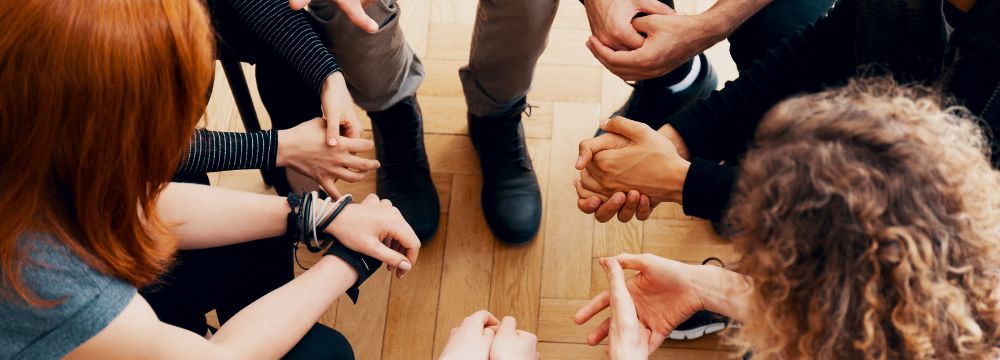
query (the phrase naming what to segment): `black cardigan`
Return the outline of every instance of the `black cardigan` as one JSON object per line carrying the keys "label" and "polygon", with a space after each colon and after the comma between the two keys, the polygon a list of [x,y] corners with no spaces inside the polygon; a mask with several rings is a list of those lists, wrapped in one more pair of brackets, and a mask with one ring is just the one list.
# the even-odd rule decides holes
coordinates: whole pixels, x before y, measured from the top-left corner
{"label": "black cardigan", "polygon": [[[683,138],[693,158],[683,189],[683,207],[686,214],[719,221],[727,208],[738,171],[735,167],[720,165],[721,161],[733,162],[746,151],[764,113],[782,100],[800,93],[817,91],[827,86],[842,84],[874,61],[903,81],[920,81],[943,86],[975,113],[984,116],[992,129],[1000,129],[999,104],[987,105],[991,94],[996,92],[1000,71],[995,66],[1000,58],[997,53],[1000,33],[1000,4],[995,0],[980,0],[952,33],[947,47],[944,17],[940,12],[916,16],[912,11],[899,14],[878,13],[865,6],[867,1],[907,2],[898,0],[843,0],[824,18],[788,39],[715,94],[672,117],[670,122]],[[862,40],[874,33],[885,43],[878,44]],[[960,58],[947,58],[944,54],[961,54]],[[940,71],[945,65],[949,71]],[[939,0],[937,10],[943,5]]]}

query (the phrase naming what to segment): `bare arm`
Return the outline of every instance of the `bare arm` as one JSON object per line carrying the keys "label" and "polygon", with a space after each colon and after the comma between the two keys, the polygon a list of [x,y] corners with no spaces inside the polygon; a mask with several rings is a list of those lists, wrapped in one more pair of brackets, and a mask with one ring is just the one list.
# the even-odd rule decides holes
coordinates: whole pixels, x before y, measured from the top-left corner
{"label": "bare arm", "polygon": [[696,276],[699,278],[691,282],[695,288],[706,310],[724,315],[736,321],[744,321],[749,313],[751,301],[752,287],[750,279],[744,275],[719,267],[708,265],[696,265],[699,269]]}
{"label": "bare arm", "polygon": [[596,58],[613,73],[625,80],[643,80],[661,76],[675,69],[706,49],[726,38],[755,13],[770,3],[772,0],[720,0],[711,8],[700,14],[691,16],[666,14],[656,14],[632,19],[631,24],[635,30],[646,35],[641,47],[628,51],[617,51],[602,42],[597,36],[592,37],[586,44]]}
{"label": "bare arm", "polygon": [[147,358],[170,359],[205,358],[216,359],[277,359],[289,351],[316,322],[319,317],[333,302],[342,293],[354,283],[357,275],[351,267],[341,259],[327,255],[313,267],[287,284],[275,290],[248,306],[223,325],[211,339],[206,339],[194,333],[160,322],[146,301],[137,294],[121,313],[103,330],[69,354],[66,359],[124,359]]}
{"label": "bare arm", "polygon": [[[772,2],[772,0],[719,0],[710,8],[703,13],[699,15],[705,19],[706,24],[709,24],[708,28],[712,30],[718,38],[717,42],[728,37],[730,35],[749,18]],[[713,42],[702,50],[715,44]]]}
{"label": "bare arm", "polygon": [[161,194],[157,203],[157,210],[161,218],[168,224],[173,226],[174,234],[178,237],[180,249],[197,249],[224,246],[253,240],[280,236],[286,233],[286,218],[290,208],[285,197],[243,192],[201,185],[177,183],[170,183]]}

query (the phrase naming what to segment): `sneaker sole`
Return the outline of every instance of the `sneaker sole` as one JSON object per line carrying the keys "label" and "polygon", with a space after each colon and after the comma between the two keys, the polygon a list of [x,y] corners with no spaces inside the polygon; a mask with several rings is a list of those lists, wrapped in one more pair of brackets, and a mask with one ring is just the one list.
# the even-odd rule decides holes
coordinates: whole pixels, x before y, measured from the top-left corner
{"label": "sneaker sole", "polygon": [[691,340],[699,338],[709,334],[715,333],[723,330],[727,327],[725,323],[720,322],[718,323],[714,323],[708,324],[687,330],[673,330],[668,337],[673,340]]}

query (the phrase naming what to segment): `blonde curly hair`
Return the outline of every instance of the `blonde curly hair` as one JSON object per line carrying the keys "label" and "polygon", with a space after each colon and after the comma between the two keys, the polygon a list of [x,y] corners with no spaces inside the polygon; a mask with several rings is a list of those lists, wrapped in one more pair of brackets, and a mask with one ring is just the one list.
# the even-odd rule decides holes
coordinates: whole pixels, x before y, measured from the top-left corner
{"label": "blonde curly hair", "polygon": [[886,79],[853,80],[848,86],[783,101],[768,113],[757,131],[755,147],[747,154],[727,219],[736,247],[744,256],[736,266],[754,282],[750,318],[729,339],[753,353],[754,358],[974,359],[997,358],[996,346],[1000,343],[1000,309],[998,303],[1000,220],[1000,174],[989,166],[989,146],[977,122],[962,108],[952,106],[928,87],[902,87]]}

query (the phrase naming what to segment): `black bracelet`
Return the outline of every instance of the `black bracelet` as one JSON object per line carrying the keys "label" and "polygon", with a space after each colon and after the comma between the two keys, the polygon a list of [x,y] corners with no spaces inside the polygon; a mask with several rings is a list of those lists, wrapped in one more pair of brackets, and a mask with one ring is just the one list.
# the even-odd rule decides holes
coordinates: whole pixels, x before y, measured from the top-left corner
{"label": "black bracelet", "polygon": [[[312,228],[309,223],[312,218],[307,218],[303,224],[305,231],[304,242],[308,250],[313,253],[317,253],[321,251],[336,239],[331,236],[322,236],[326,233],[323,232],[343,210],[344,208],[352,202],[353,198],[350,194],[342,196],[337,207],[316,227],[315,231],[319,233],[314,233]],[[305,207],[305,213],[312,214],[312,196],[310,195]],[[314,237],[320,240],[315,244],[308,241]]]}
{"label": "black bracelet", "polygon": [[346,194],[340,201],[336,209],[325,219],[318,225],[317,231],[323,232],[345,208],[353,202],[353,198],[351,194]]}
{"label": "black bracelet", "polygon": [[[326,248],[325,255],[331,255],[340,258],[350,265],[356,271],[358,278],[351,288],[345,292],[356,305],[359,295],[359,287],[381,267],[382,262],[370,256],[351,250],[337,240],[333,235],[323,232],[346,207],[352,203],[353,197],[349,194],[344,196],[338,205],[315,229],[320,233],[313,233],[310,224],[312,216],[314,196],[307,192],[301,195],[294,193],[288,194],[288,201],[291,208],[287,218],[288,226],[287,235],[293,243],[293,247],[297,250],[298,244],[304,244],[311,253],[318,253]],[[314,234],[319,240],[316,245],[311,242]],[[300,267],[304,268],[298,260],[296,251],[295,260]]]}

